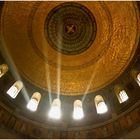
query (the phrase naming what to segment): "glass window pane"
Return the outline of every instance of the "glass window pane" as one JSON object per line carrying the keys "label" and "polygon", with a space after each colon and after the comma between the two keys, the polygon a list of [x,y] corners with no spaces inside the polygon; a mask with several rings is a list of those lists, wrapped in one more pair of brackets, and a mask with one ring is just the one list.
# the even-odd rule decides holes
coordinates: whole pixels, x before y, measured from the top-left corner
{"label": "glass window pane", "polygon": [[36,111],[37,110],[38,102],[36,99],[31,99],[27,105],[27,108],[32,111]]}
{"label": "glass window pane", "polygon": [[22,88],[23,87],[23,83],[20,81],[16,81],[10,88],[7,92],[8,95],[13,98],[17,98],[16,97]]}
{"label": "glass window pane", "polygon": [[61,103],[60,99],[54,99],[52,103],[51,108],[49,112],[49,117],[53,119],[60,119],[61,117]]}
{"label": "glass window pane", "polygon": [[41,98],[41,94],[39,92],[35,92],[32,96],[30,100],[27,105],[27,108],[32,111],[36,111]]}
{"label": "glass window pane", "polygon": [[137,76],[137,80],[136,81],[140,87],[140,72]]}
{"label": "glass window pane", "polygon": [[97,109],[97,114],[102,114],[107,112],[108,110],[108,108],[104,101],[103,97],[101,95],[97,95],[94,100],[95,101],[96,111]]}
{"label": "glass window pane", "polygon": [[125,90],[121,90],[123,91],[120,91],[119,95],[119,99],[120,103],[122,103],[128,100],[129,97],[128,96]]}
{"label": "glass window pane", "polygon": [[83,110],[82,103],[80,100],[76,100],[74,103],[73,117],[74,119],[78,120],[83,118],[84,116]]}
{"label": "glass window pane", "polygon": [[98,103],[97,108],[97,113],[101,114],[107,112],[108,109],[107,108],[106,104],[102,101]]}
{"label": "glass window pane", "polygon": [[15,86],[14,86],[10,87],[10,88],[7,92],[8,95],[13,98],[17,98],[16,97],[19,91],[17,87]]}

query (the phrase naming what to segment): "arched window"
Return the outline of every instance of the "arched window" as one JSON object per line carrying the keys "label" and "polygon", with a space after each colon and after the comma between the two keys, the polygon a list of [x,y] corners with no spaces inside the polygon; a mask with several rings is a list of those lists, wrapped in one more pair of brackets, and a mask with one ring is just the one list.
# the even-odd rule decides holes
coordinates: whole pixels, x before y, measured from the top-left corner
{"label": "arched window", "polygon": [[138,73],[136,80],[136,81],[140,87],[140,73]]}
{"label": "arched window", "polygon": [[136,69],[132,69],[131,71],[131,75],[135,80],[140,87],[140,74],[138,70]]}
{"label": "arched window", "polygon": [[56,98],[58,99],[54,99],[51,105],[51,107],[49,113],[49,117],[53,119],[60,119],[61,117],[61,103],[60,99]]}
{"label": "arched window", "polygon": [[76,100],[75,102],[74,100],[74,105],[73,114],[73,118],[77,120],[80,119],[82,119],[84,116],[83,110],[82,103],[80,100]]}
{"label": "arched window", "polygon": [[30,100],[27,105],[27,108],[32,111],[36,111],[41,98],[41,94],[39,92],[35,92],[35,94],[34,92]]}
{"label": "arched window", "polygon": [[108,111],[107,105],[106,105],[102,96],[101,95],[97,95],[94,100],[97,112],[97,114],[102,114]]}
{"label": "arched window", "polygon": [[117,95],[119,102],[122,103],[128,100],[129,98],[125,90],[121,90]]}
{"label": "arched window", "polygon": [[2,64],[1,66],[0,64],[0,77],[2,77],[8,70],[8,66],[6,64]]}
{"label": "arched window", "polygon": [[20,81],[16,81],[10,88],[7,92],[8,95],[13,98],[17,98],[16,97],[20,91],[23,87],[23,83]]}

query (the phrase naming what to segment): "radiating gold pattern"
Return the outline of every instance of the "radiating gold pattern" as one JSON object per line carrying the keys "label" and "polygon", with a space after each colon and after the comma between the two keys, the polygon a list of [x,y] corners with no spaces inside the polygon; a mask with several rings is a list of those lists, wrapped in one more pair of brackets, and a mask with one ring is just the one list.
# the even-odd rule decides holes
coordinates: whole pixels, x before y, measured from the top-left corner
{"label": "radiating gold pattern", "polygon": [[[51,48],[45,38],[44,31],[44,25],[45,19],[50,10],[59,4],[64,2],[46,2],[18,2],[15,4],[14,2],[6,3],[2,12],[2,29],[2,34],[5,41],[8,49],[18,69],[24,76],[26,78],[34,84],[38,86],[47,90],[48,88],[47,78],[48,70],[50,71],[50,79],[52,92],[57,93],[57,69],[61,68],[60,84],[60,88],[61,94],[66,95],[80,95],[84,94],[88,85],[89,87],[88,92],[92,92],[100,89],[109,84],[121,74],[126,68],[130,62],[135,52],[139,38],[138,10],[134,2],[89,2],[76,2],[83,5],[89,9],[94,16],[96,20],[97,26],[97,30],[96,37],[90,48],[81,54],[72,56],[61,54],[55,50]],[[57,65],[57,56],[60,55],[61,60],[61,64]]]}

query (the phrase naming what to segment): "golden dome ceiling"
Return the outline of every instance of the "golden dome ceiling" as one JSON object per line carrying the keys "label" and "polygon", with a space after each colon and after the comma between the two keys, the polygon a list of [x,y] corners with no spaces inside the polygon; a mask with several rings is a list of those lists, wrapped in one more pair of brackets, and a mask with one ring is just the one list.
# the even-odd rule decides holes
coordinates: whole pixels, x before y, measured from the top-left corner
{"label": "golden dome ceiling", "polygon": [[[3,38],[11,56],[20,73],[27,79],[34,84],[44,89],[49,90],[49,82],[53,93],[57,93],[59,87],[62,95],[81,95],[87,92],[92,92],[102,88],[110,83],[118,77],[126,68],[130,62],[134,54],[137,47],[137,43],[139,39],[138,10],[134,2],[89,2],[71,2],[67,3],[63,2],[22,2],[13,3],[15,2],[5,3],[2,13],[1,23],[2,23],[1,29]],[[59,35],[59,24],[61,29]],[[60,21],[63,21],[61,25]]]}

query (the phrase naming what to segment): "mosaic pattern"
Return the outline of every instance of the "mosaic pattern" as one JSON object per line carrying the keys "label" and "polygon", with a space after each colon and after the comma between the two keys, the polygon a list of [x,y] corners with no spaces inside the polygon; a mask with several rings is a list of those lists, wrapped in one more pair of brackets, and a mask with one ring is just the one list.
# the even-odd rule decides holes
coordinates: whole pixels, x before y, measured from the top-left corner
{"label": "mosaic pattern", "polygon": [[96,26],[95,19],[90,11],[85,7],[79,4],[75,3],[71,2],[73,3],[64,3],[59,5],[52,10],[51,10],[46,19],[45,26],[45,32],[46,38],[51,46],[58,51],[59,51],[64,54],[69,55],[78,54],[84,51],[89,48],[95,38],[96,34]]}
{"label": "mosaic pattern", "polygon": [[[51,86],[51,90],[52,94],[57,93],[58,89],[58,70],[60,70],[60,91],[61,95],[72,96],[82,95],[86,93],[94,93],[108,85],[116,79],[123,73],[130,63],[136,51],[138,45],[139,37],[139,28],[138,23],[139,19],[138,14],[138,9],[133,2],[127,3],[129,2],[119,2],[114,4],[114,2],[109,3],[107,2],[94,2],[78,1],[77,3],[73,2],[51,2],[35,2],[27,3],[29,2],[17,3],[5,3],[2,11],[1,22],[1,32],[6,45],[9,52],[18,70],[21,74],[25,78],[34,85],[48,91],[49,89],[49,83]],[[67,55],[63,53],[58,53],[66,50],[64,46],[61,50],[48,42],[47,35],[47,30],[49,30],[46,25],[47,20],[50,21],[49,18],[51,13],[55,14],[59,14],[59,9],[69,7],[69,5],[77,10],[79,5],[86,11],[90,11],[87,15],[90,15],[90,12],[94,15],[97,24],[96,37],[94,41],[87,50],[82,53],[75,55]],[[63,26],[63,36],[75,36],[78,26],[74,23],[67,22],[67,26]],[[66,52],[76,54],[80,49],[75,51],[68,51]],[[81,40],[83,43],[80,47],[87,41],[87,39]],[[94,26],[86,27],[88,28],[95,29]],[[53,24],[50,24],[50,30],[53,26]],[[84,24],[89,24],[89,21]],[[73,48],[73,43],[70,47]],[[64,16],[66,13],[66,9],[64,13]],[[56,51],[57,48],[60,51]],[[47,80],[50,79],[50,82]]]}

